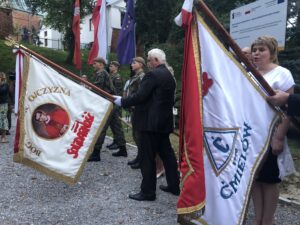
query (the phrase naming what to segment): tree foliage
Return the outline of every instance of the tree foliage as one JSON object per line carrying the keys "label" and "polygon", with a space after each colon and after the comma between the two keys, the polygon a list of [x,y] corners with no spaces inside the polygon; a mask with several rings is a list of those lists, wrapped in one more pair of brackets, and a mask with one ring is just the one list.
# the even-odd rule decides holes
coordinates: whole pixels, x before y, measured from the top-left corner
{"label": "tree foliage", "polygon": [[289,0],[288,3],[288,15],[287,28],[286,35],[287,43],[287,47],[292,48],[290,47],[300,46],[300,9],[299,0]]}
{"label": "tree foliage", "polygon": [[172,7],[179,1],[173,0],[163,0],[165,1],[157,0],[151,0],[153,1],[145,0],[136,0],[136,23],[137,21],[136,30],[137,38],[146,45],[146,47],[154,43],[164,43],[167,41],[171,27],[173,19],[172,14]]}
{"label": "tree foliage", "polygon": [[[64,33],[64,41],[65,47],[69,50],[69,54],[67,60],[68,63],[72,63],[74,48],[74,38],[72,30],[72,26],[73,12],[75,0],[63,0],[65,1],[57,0],[26,0],[27,4],[32,10],[33,14],[40,14],[44,15],[43,24],[49,27],[57,30]],[[93,0],[80,0],[80,12],[81,18],[91,13],[93,5]]]}

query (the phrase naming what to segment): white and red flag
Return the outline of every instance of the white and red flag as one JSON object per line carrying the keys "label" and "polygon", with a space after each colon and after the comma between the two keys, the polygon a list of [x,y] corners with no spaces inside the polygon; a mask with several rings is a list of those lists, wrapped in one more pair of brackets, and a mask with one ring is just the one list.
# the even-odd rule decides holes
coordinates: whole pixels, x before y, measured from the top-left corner
{"label": "white and red flag", "polygon": [[82,62],[81,62],[80,43],[80,1],[78,0],[76,0],[74,6],[73,21],[72,25],[72,29],[74,36],[74,41],[75,39],[74,46],[74,54],[73,59],[76,69],[80,70]]}
{"label": "white and red flag", "polygon": [[180,124],[179,167],[181,174],[181,192],[177,204],[178,222],[186,215],[199,213],[203,209],[205,202],[205,190],[203,156],[203,146],[202,107],[202,92],[201,79],[199,66],[199,53],[197,43],[197,37],[193,32],[195,29],[195,24],[191,23],[192,19],[192,0],[186,0],[183,6],[182,13],[176,17],[175,22],[180,25],[182,25],[186,28],[185,37],[184,60],[182,74],[182,94],[181,99]]}
{"label": "white and red flag", "polygon": [[177,204],[178,222],[182,224],[197,224],[220,225],[234,224],[243,225],[251,192],[251,186],[256,172],[268,148],[272,132],[280,116],[265,100],[265,93],[256,82],[248,75],[243,67],[223,45],[208,27],[201,17],[195,12],[195,21],[186,26],[184,61],[182,79],[182,90],[180,126],[180,146],[179,165],[181,173],[181,181],[182,189]]}
{"label": "white and red flag", "polygon": [[93,11],[92,19],[92,23],[94,28],[94,41],[92,47],[90,51],[88,60],[88,64],[93,64],[93,62],[94,58],[98,57],[102,57],[103,59],[107,60],[107,36],[106,15],[106,1],[104,0],[97,0],[96,6],[95,7]]}
{"label": "white and red flag", "polygon": [[24,55],[21,50],[18,50],[14,53],[16,54],[16,58],[15,73],[16,74],[15,81],[15,96],[14,103],[15,101],[14,108],[14,113],[16,114],[18,113],[19,105],[20,90],[22,83],[22,79],[23,65],[23,61]]}
{"label": "white and red flag", "polygon": [[60,74],[52,68],[33,57],[27,56],[24,59],[24,67],[22,79],[22,86],[20,98],[18,128],[19,126],[19,133],[18,137],[15,141],[15,146],[14,161],[30,166],[46,174],[71,184],[77,181],[90,154],[100,132],[112,108],[112,103],[82,86],[68,79]]}
{"label": "white and red flag", "polygon": [[182,9],[178,16],[175,19],[175,23],[179,26],[189,26],[192,18],[193,0],[185,0],[183,4]]}

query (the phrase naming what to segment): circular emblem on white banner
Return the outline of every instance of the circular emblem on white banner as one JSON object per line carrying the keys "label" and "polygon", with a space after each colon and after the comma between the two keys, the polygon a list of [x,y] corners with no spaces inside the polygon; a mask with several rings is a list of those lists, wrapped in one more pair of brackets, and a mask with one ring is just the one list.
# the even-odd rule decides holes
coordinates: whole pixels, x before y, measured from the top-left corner
{"label": "circular emblem on white banner", "polygon": [[69,128],[70,124],[70,121],[69,116],[66,110],[60,106],[52,103],[48,103],[39,106],[34,110],[32,116],[31,115],[32,125],[33,129],[38,136],[42,138],[49,139],[56,139],[61,137],[66,133]]}

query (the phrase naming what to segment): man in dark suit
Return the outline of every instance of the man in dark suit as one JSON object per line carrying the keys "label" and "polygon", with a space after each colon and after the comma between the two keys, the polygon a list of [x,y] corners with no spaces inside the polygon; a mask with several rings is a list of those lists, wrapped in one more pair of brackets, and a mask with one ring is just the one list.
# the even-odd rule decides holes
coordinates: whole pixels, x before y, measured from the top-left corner
{"label": "man in dark suit", "polygon": [[276,95],[272,96],[269,96],[267,99],[270,103],[276,106],[280,106],[286,104],[288,104],[288,108],[287,113],[288,116],[300,116],[300,95],[298,94],[292,94],[290,95],[289,93],[281,91],[277,90],[279,91],[276,91]]}
{"label": "man in dark suit", "polygon": [[135,120],[136,128],[140,133],[141,159],[141,170],[142,176],[141,191],[136,194],[130,194],[129,198],[136,200],[142,201],[146,200],[151,201],[155,200],[156,184],[156,173],[155,156],[157,152],[161,158],[165,167],[167,186],[161,185],[160,189],[166,192],[169,192],[175,195],[179,195],[179,177],[177,169],[177,163],[175,155],[170,142],[169,136],[173,129],[173,119],[172,108],[174,104],[174,97],[176,85],[174,78],[166,66],[166,57],[164,52],[159,49],[152,49],[148,54],[148,66],[151,70],[144,76],[141,82],[140,87],[136,93],[127,97],[123,98],[116,96],[115,104],[125,107],[135,106]]}

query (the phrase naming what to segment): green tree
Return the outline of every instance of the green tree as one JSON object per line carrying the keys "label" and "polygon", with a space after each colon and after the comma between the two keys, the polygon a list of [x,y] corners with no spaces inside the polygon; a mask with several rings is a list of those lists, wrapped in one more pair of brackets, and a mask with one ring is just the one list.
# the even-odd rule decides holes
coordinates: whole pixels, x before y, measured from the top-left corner
{"label": "green tree", "polygon": [[[32,10],[33,14],[43,14],[44,16],[43,23],[48,26],[59,31],[60,32],[64,33],[64,40],[65,46],[69,53],[66,62],[70,64],[72,63],[73,56],[74,50],[74,36],[72,31],[72,27],[73,11],[75,0],[67,0],[63,1],[59,0],[26,0],[27,4]],[[94,0],[80,0],[80,12],[81,18],[91,13],[93,5]]]}
{"label": "green tree", "polygon": [[299,0],[290,0],[288,3],[288,15],[286,37],[287,43],[287,47],[290,48],[297,46],[299,46],[300,48],[300,9]]}
{"label": "green tree", "polygon": [[175,4],[176,4],[177,0],[163,0],[165,1],[157,0],[151,0],[153,1],[145,0],[136,0],[136,31],[137,39],[141,42],[145,44],[146,48],[154,43],[164,43],[167,41],[171,27],[172,22],[173,24],[172,9]]}

